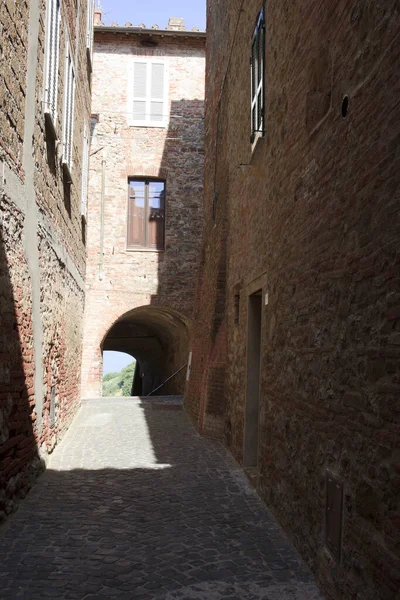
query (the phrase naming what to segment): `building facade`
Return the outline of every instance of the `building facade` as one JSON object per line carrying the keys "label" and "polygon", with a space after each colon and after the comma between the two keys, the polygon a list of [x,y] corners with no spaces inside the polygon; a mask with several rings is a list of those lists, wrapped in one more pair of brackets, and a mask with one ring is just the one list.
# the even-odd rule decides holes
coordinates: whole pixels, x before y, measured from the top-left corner
{"label": "building facade", "polygon": [[395,599],[399,589],[399,457],[400,297],[399,276],[400,202],[398,78],[400,49],[398,3],[305,1],[273,3],[209,0],[207,31],[205,182],[205,225],[192,340],[192,362],[185,394],[186,407],[201,432],[224,439],[318,578],[328,598]]}
{"label": "building facade", "polygon": [[199,260],[203,217],[203,193],[205,33],[186,30],[182,19],[171,19],[166,29],[132,25],[104,27],[101,23],[101,10],[96,8],[92,118],[92,134],[89,183],[87,289],[82,380],[83,394],[86,398],[102,395],[102,354],[104,350],[124,351],[138,359],[134,394],[148,394],[174,373],[180,371],[159,393],[183,393],[196,278]]}
{"label": "building facade", "polygon": [[85,247],[85,221],[81,215],[87,187],[82,167],[87,161],[90,124],[90,96],[93,7],[91,0],[49,0],[45,2],[32,0],[20,2],[2,2],[0,9],[0,46],[1,58],[0,81],[0,275],[0,521],[15,508],[20,497],[25,494],[47,457],[66,430],[79,404],[79,385],[84,303]]}

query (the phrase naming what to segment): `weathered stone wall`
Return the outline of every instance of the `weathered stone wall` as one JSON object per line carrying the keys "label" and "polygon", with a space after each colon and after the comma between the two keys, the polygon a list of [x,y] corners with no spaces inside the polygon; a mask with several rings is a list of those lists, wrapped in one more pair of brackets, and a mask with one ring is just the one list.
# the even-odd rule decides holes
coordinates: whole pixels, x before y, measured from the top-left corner
{"label": "weathered stone wall", "polygon": [[[67,429],[79,405],[79,392],[84,299],[85,248],[80,206],[81,200],[81,170],[83,146],[83,122],[90,128],[90,95],[86,46],[87,2],[62,2],[62,12],[58,85],[58,118],[55,139],[46,128],[43,109],[46,2],[39,0],[29,2],[2,2],[0,9],[0,24],[2,63],[0,78],[1,119],[0,126],[0,206],[1,218],[0,263],[1,280],[0,307],[0,520],[16,508],[19,498],[25,494],[50,452]],[[72,185],[66,185],[61,165],[65,61],[66,41],[68,37],[73,48],[76,70],[76,83]]]}
{"label": "weathered stone wall", "polygon": [[[95,33],[95,46],[92,113],[99,116],[93,132],[90,168],[87,284],[83,370],[83,391],[85,396],[101,396],[102,354],[102,343],[111,326],[125,313],[140,306],[153,305],[173,310],[190,319],[192,314],[195,280],[198,266],[202,228],[203,146],[204,83],[205,63],[204,37],[158,37],[158,47],[148,48],[141,45],[141,37],[132,33],[102,31],[99,27]],[[134,58],[140,56],[159,56],[167,62],[169,70],[169,124],[166,128],[143,127],[130,127],[127,123],[128,72]],[[166,179],[166,206],[165,251],[127,250],[127,213],[128,177],[157,177]],[[188,347],[175,352],[169,368],[171,374],[185,363]],[[104,249],[101,257],[101,215],[102,169],[104,169]]]}
{"label": "weathered stone wall", "polygon": [[[224,387],[227,408],[220,420],[226,420],[227,439],[236,458],[243,461],[246,385],[248,296],[261,288],[269,304],[263,302],[258,489],[315,573],[329,598],[396,599],[399,588],[399,404],[399,227],[400,189],[398,144],[400,125],[397,93],[399,65],[399,3],[305,1],[266,3],[266,135],[250,153],[250,43],[261,1],[228,4],[215,0],[209,3],[206,133],[216,134],[215,108],[226,72],[220,118],[228,130],[217,154],[217,169],[226,168],[227,194],[217,178],[216,228],[206,228],[203,274],[198,301],[191,383],[187,392],[192,414],[203,422],[207,419],[207,397],[196,392],[200,375],[209,368],[212,339],[219,329],[213,326],[212,309],[217,293],[215,255],[224,244],[225,229],[218,222],[226,202],[228,235],[225,321],[228,351]],[[325,477],[327,470],[344,483],[342,555],[339,562],[325,549]],[[205,191],[207,220],[210,216],[215,174],[206,167]],[[213,160],[211,139],[206,144],[206,165]],[[343,96],[349,95],[348,114],[342,117]],[[239,312],[235,312],[235,297],[239,293]],[[214,285],[204,282],[214,272]]]}

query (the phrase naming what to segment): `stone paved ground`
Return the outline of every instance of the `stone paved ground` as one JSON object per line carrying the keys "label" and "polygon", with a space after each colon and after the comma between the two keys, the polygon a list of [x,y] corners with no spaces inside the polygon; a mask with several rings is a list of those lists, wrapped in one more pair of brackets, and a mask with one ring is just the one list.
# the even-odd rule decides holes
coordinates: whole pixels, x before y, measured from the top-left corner
{"label": "stone paved ground", "polygon": [[4,600],[22,598],[32,600],[48,598],[98,600],[110,599],[145,600],[321,600],[312,578],[231,457],[220,445],[200,438],[178,406],[145,404],[138,399],[120,399],[95,400],[85,403],[61,445],[56,449],[49,467],[16,514],[0,532],[0,598]]}

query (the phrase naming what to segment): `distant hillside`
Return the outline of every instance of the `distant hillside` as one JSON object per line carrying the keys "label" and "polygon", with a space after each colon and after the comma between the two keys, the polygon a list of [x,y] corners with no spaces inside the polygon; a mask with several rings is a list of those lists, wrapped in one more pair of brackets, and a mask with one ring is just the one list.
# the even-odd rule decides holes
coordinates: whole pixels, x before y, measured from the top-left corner
{"label": "distant hillside", "polygon": [[115,397],[130,396],[132,388],[134,373],[135,373],[136,361],[134,361],[117,373],[109,373],[103,376],[103,397]]}

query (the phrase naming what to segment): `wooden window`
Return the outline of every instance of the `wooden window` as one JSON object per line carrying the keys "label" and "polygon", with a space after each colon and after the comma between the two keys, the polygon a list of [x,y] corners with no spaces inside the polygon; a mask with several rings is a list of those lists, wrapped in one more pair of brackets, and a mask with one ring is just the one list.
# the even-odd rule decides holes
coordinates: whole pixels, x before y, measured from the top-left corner
{"label": "wooden window", "polygon": [[93,36],[94,14],[94,0],[88,0],[87,19],[87,24],[86,45],[88,58],[92,61],[93,51]]}
{"label": "wooden window", "polygon": [[156,250],[160,250],[164,249],[165,226],[165,182],[160,180],[130,179],[128,183],[129,196],[128,201],[128,217],[127,246],[130,249],[141,248],[147,248]]}
{"label": "wooden window", "polygon": [[46,40],[45,75],[45,86],[44,109],[45,114],[50,121],[55,133],[57,115],[58,81],[59,49],[60,43],[60,21],[61,17],[60,8],[60,0],[48,0],[47,9]]}
{"label": "wooden window", "polygon": [[128,123],[132,126],[161,127],[166,127],[168,122],[168,73],[166,65],[163,61],[154,60],[135,60],[132,66],[129,81],[128,106]]}
{"label": "wooden window", "polygon": [[82,179],[81,202],[81,216],[87,221],[87,204],[88,186],[89,164],[89,152],[90,142],[88,129],[85,122],[84,129],[83,151],[82,160]]}
{"label": "wooden window", "polygon": [[265,9],[264,5],[258,16],[256,25],[252,40],[251,59],[251,144],[255,145],[258,139],[264,136],[265,128],[265,109],[264,105],[265,99]]}
{"label": "wooden window", "polygon": [[75,84],[75,72],[69,44],[67,41],[66,61],[65,66],[64,95],[64,115],[63,138],[63,164],[71,173],[72,167],[73,145],[74,108]]}

